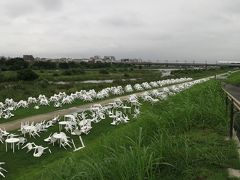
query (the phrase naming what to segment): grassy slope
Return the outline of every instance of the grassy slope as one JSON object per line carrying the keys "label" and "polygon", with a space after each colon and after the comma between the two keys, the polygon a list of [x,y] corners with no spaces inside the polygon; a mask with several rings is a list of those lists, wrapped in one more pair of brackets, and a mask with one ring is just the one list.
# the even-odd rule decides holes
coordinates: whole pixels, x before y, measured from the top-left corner
{"label": "grassy slope", "polygon": [[239,71],[234,73],[233,73],[228,77],[226,81],[227,83],[239,86],[240,84],[240,72]]}
{"label": "grassy slope", "polygon": [[0,148],[0,154],[1,160],[6,160],[7,164],[6,168],[9,170],[8,179],[145,179],[208,179],[227,179],[226,167],[240,168],[236,148],[233,142],[224,140],[226,135],[228,125],[225,111],[223,94],[221,92],[219,83],[212,81],[201,85],[198,85],[176,96],[170,98],[166,101],[153,106],[144,103],[142,109],[142,113],[139,119],[131,121],[129,124],[116,127],[111,127],[107,120],[97,124],[89,135],[83,138],[86,143],[87,147],[83,150],[76,153],[67,152],[60,150],[58,152],[36,160],[32,158],[30,154],[19,152],[14,155],[10,153],[3,153],[3,147]]}
{"label": "grassy slope", "polygon": [[192,69],[186,70],[181,70],[173,71],[172,74],[176,77],[184,77],[182,76],[196,78],[202,77],[206,77],[215,75],[227,72],[232,69],[228,68],[225,68],[221,69],[221,68],[219,69],[202,69],[196,70]]}
{"label": "grassy slope", "polygon": [[[70,104],[66,104],[61,107],[57,108],[54,107],[52,103],[48,106],[40,106],[40,108],[38,110],[34,109],[34,106],[31,106],[27,108],[20,108],[15,111],[13,117],[9,119],[6,119],[0,118],[0,123],[4,123],[12,121],[23,118],[30,117],[36,115],[44,114],[47,113],[60,110],[78,106],[85,105],[93,103],[96,103],[105,100],[119,97],[124,96],[126,96],[134,93],[130,92],[132,93],[126,93],[122,95],[112,95],[104,99],[97,99],[92,102],[85,102],[79,99]],[[137,92],[141,92],[141,91],[135,91]],[[147,90],[143,90],[142,92],[144,91],[146,91]]]}
{"label": "grassy slope", "polygon": [[[56,71],[48,71],[44,72],[38,71],[37,72],[40,76],[42,78],[52,81],[75,81],[94,80],[114,79],[131,78],[143,78],[152,77],[153,75],[158,76],[160,77],[161,75],[160,71],[156,71],[156,70],[150,72],[147,70],[139,70],[119,69],[115,70],[117,71],[108,70],[106,71],[110,73],[108,74],[103,74],[99,73],[99,70],[86,70],[84,74],[78,73],[73,73],[73,75],[63,75],[63,71],[59,71],[57,72],[58,76],[56,76]],[[124,74],[128,74],[129,77],[124,76]]]}

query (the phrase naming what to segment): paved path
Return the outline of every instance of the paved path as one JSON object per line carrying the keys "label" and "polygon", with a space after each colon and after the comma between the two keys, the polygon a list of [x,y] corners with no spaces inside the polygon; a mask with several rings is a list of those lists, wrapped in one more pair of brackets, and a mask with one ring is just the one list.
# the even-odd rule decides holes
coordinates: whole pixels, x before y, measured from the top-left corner
{"label": "paved path", "polygon": [[[53,118],[55,116],[60,115],[58,116],[63,116],[67,114],[70,114],[83,111],[88,109],[94,104],[98,104],[105,105],[109,103],[114,101],[116,99],[126,100],[129,96],[130,95],[124,95],[126,96],[122,96],[110,99],[104,100],[99,102],[89,103],[87,104],[74,107],[60,110],[47,113],[28,117],[16,120],[5,123],[0,124],[0,128],[4,128],[8,131],[16,130],[16,129],[20,128],[21,122],[40,122],[43,120],[49,120]],[[143,91],[144,92],[132,93],[135,94],[138,96],[147,91]],[[157,89],[161,89],[163,88],[159,88]],[[171,86],[170,84],[169,86]]]}
{"label": "paved path", "polygon": [[240,101],[240,87],[238,86],[233,85],[229,84],[225,84],[224,87],[224,89],[228,92],[235,98],[239,101]]}

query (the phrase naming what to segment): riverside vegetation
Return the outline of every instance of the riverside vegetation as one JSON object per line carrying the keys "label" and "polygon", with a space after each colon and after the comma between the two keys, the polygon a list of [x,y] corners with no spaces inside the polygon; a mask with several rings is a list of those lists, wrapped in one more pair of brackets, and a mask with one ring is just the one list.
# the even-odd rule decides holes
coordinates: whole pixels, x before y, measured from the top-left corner
{"label": "riverside vegetation", "polygon": [[83,138],[88,147],[76,153],[62,152],[46,157],[38,159],[37,164],[34,159],[28,158],[28,154],[24,152],[19,152],[12,157],[6,157],[3,146],[0,147],[0,157],[6,158],[6,169],[9,169],[7,179],[111,179],[153,179],[227,179],[228,175],[226,169],[230,167],[233,168],[240,168],[236,146],[233,141],[227,141],[225,137],[227,136],[228,122],[223,93],[219,82],[215,80],[211,80],[205,83],[197,85],[166,100],[154,105],[143,103],[141,110],[141,114],[138,119],[130,121],[128,124],[122,125],[112,128],[107,120],[98,123],[93,132]]}
{"label": "riverside vegetation", "polygon": [[[6,98],[12,98],[16,101],[25,100],[29,97],[38,97],[41,93],[49,97],[60,92],[65,92],[68,94],[81,90],[85,90],[94,89],[97,91],[104,88],[111,86],[124,86],[128,84],[142,83],[148,81],[148,82],[158,80],[172,78],[187,77],[191,77],[195,79],[213,75],[226,72],[230,69],[222,69],[200,70],[191,70],[177,71],[169,77],[161,77],[160,71],[156,70],[130,68],[129,69],[125,69],[117,68],[119,69],[114,69],[102,72],[101,73],[101,69],[96,70],[88,70],[82,74],[78,69],[67,69],[73,73],[69,75],[65,75],[66,70],[35,70],[29,74],[35,73],[39,78],[33,81],[12,81],[0,83],[1,88],[0,91],[0,101],[4,102]],[[16,111],[15,117],[10,119],[13,120],[35,115],[54,111],[56,109],[51,107],[45,106],[47,107],[42,107],[38,110],[36,110],[32,107],[33,108],[25,109],[21,108]],[[81,80],[106,79],[113,79],[113,83],[103,83],[97,84],[85,83],[87,84],[79,83],[73,80],[79,80],[79,77]],[[6,77],[11,77],[17,76],[18,72],[10,71],[3,71],[2,73]],[[73,103],[75,104],[67,105],[62,107],[57,109],[57,110],[71,107],[84,104],[82,101],[77,101]],[[137,81],[129,81],[131,80],[122,81],[122,78],[135,78]],[[63,84],[57,84],[61,80],[66,80],[67,83]],[[2,123],[9,121],[10,120],[0,119]],[[20,73],[22,78],[22,76],[26,77],[26,73]],[[58,76],[54,76],[57,72]],[[124,76],[128,73],[128,77]]]}

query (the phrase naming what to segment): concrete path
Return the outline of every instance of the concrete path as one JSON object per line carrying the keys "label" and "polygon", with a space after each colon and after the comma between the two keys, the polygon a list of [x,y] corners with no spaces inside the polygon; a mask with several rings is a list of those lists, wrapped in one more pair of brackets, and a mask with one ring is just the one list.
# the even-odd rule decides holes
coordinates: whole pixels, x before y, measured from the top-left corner
{"label": "concrete path", "polygon": [[[124,95],[126,96],[122,96],[110,99],[105,100],[98,102],[90,103],[83,105],[65,109],[55,111],[43,114],[37,115],[32,116],[16,120],[5,123],[0,124],[0,128],[4,128],[8,131],[16,130],[16,129],[20,128],[21,124],[21,122],[36,122],[34,123],[40,122],[44,120],[49,120],[53,118],[58,115],[61,116],[63,116],[67,114],[70,114],[83,111],[89,109],[92,105],[97,104],[105,105],[109,103],[114,101],[116,99],[126,100],[129,96],[130,95]],[[135,94],[138,96],[147,91],[143,91],[144,92],[132,93]],[[161,88],[156,88],[159,89],[163,89]]]}
{"label": "concrete path", "polygon": [[240,87],[233,85],[229,84],[225,84],[224,87],[224,89],[228,92],[235,98],[239,101],[240,101]]}

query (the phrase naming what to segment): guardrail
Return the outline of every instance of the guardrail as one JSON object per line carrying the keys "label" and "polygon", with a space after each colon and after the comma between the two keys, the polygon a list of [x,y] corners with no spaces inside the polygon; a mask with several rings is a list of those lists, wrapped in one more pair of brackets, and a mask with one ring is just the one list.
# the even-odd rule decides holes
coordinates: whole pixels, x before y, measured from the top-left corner
{"label": "guardrail", "polygon": [[230,106],[230,117],[229,132],[229,136],[231,139],[233,135],[234,121],[234,113],[240,111],[240,101],[230,94],[226,89],[222,88],[226,95],[226,109],[228,113],[229,109],[229,104]]}

